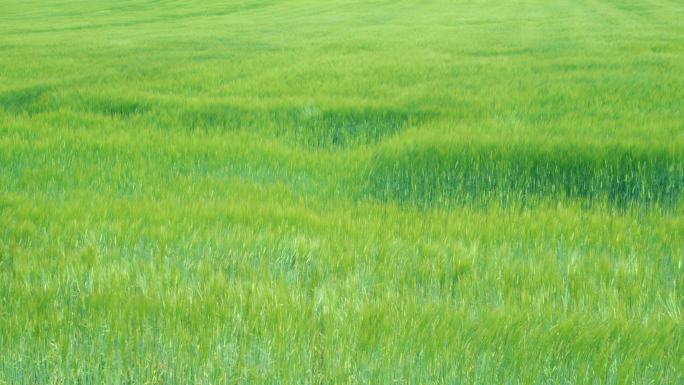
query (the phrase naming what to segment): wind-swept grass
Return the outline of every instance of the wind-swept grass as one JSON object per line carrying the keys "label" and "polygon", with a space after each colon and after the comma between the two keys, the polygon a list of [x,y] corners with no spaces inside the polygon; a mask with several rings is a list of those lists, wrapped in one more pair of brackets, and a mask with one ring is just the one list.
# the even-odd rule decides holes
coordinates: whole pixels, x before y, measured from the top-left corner
{"label": "wind-swept grass", "polygon": [[684,383],[684,153],[682,102],[684,98],[684,7],[676,2],[619,0],[489,1],[211,1],[197,2],[128,0],[114,1],[0,1],[0,384],[679,384]]}

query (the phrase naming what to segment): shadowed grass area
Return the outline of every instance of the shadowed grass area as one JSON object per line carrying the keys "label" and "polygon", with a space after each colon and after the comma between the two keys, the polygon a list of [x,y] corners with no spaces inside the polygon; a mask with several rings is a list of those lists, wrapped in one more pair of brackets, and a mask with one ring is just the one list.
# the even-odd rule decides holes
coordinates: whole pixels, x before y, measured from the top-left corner
{"label": "shadowed grass area", "polygon": [[[129,124],[143,124],[170,132],[187,132],[199,135],[216,135],[239,132],[256,134],[268,139],[278,139],[289,144],[315,150],[336,150],[358,146],[371,145],[401,133],[405,129],[428,124],[439,117],[437,113],[390,106],[357,105],[325,106],[291,104],[277,105],[247,105],[240,103],[203,98],[186,100],[162,97],[158,95],[112,94],[87,92],[89,93],[64,96],[61,104],[42,111],[50,114],[66,109],[74,113],[91,115],[96,118],[125,121]],[[7,107],[16,109],[20,103],[29,105],[39,97],[42,90],[35,90]],[[23,94],[17,94],[16,99]]]}
{"label": "shadowed grass area", "polygon": [[[403,129],[425,121],[429,115],[424,113],[413,113],[396,109],[382,108],[346,108],[324,109],[308,106],[297,108],[273,108],[257,110],[249,110],[237,107],[216,104],[202,106],[196,109],[182,109],[175,123],[178,127],[203,132],[218,132],[226,130],[243,130],[262,133],[264,136],[273,135],[293,144],[316,149],[337,148],[376,143],[384,138],[397,134]],[[175,117],[172,112],[169,117],[173,121]]]}
{"label": "shadowed grass area", "polygon": [[34,114],[40,112],[45,109],[44,103],[46,98],[46,94],[50,91],[50,87],[41,85],[32,86],[0,92],[0,109],[7,113],[16,114]]}
{"label": "shadowed grass area", "polygon": [[509,204],[525,204],[548,199],[557,200],[574,199],[587,204],[604,203],[621,207],[650,204],[672,207],[680,201],[684,192],[684,151],[678,147],[608,144],[602,145],[582,143],[547,143],[516,141],[508,143],[461,140],[445,137],[414,137],[383,145],[374,153],[368,173],[368,193],[375,198],[418,204],[454,203],[461,204],[483,204],[493,201]]}

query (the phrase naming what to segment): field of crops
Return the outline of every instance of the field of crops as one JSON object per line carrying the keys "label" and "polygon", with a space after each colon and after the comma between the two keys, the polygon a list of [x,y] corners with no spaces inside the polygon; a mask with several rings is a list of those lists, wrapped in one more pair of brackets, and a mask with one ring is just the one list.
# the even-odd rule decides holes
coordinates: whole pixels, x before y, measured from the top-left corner
{"label": "field of crops", "polygon": [[0,5],[0,384],[684,384],[684,2],[664,0],[438,0],[358,1],[286,0],[176,1],[1,0]]}

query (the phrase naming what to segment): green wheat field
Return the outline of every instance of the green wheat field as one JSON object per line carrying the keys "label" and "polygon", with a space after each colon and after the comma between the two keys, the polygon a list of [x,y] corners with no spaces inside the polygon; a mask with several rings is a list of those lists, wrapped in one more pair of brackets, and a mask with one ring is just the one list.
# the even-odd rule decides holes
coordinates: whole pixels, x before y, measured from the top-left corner
{"label": "green wheat field", "polygon": [[399,0],[395,1],[251,0],[156,1],[0,0],[0,384],[684,384],[684,2],[667,0]]}

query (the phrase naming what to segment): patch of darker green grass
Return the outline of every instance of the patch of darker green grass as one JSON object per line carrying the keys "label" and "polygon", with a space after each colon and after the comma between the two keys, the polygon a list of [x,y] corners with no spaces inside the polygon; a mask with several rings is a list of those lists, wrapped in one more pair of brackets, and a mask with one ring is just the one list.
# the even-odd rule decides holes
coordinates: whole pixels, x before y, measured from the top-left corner
{"label": "patch of darker green grass", "polygon": [[388,108],[337,108],[289,107],[267,108],[248,108],[216,103],[179,106],[175,108],[166,107],[162,120],[167,127],[177,127],[181,129],[198,133],[210,133],[242,130],[272,135],[292,145],[318,149],[323,148],[341,148],[359,145],[373,144],[398,133],[404,129],[425,121],[431,118],[430,113]]}
{"label": "patch of darker green grass", "polygon": [[138,100],[116,97],[112,98],[96,98],[88,100],[85,104],[90,111],[113,119],[129,119],[135,116],[148,112],[151,108],[148,102]]}
{"label": "patch of darker green grass", "polygon": [[429,113],[387,108],[341,108],[328,110],[304,109],[288,116],[283,122],[286,135],[297,143],[312,147],[344,147],[377,143],[384,138],[394,135],[406,128],[420,123],[430,118]]}
{"label": "patch of darker green grass", "polygon": [[610,206],[624,208],[636,205],[658,205],[664,207],[672,207],[681,200],[684,190],[684,152],[678,148],[626,145],[604,145],[557,143],[552,144],[532,143],[480,143],[469,141],[442,141],[434,139],[389,144],[379,148],[372,158],[367,177],[366,190],[370,196],[380,200],[422,205],[447,204],[485,204],[493,202],[527,205],[538,201],[573,200],[590,206],[599,203],[606,203]]}
{"label": "patch of darker green grass", "polygon": [[46,107],[46,100],[50,87],[43,85],[35,85],[6,91],[0,93],[0,109],[13,114],[21,114],[25,113],[31,115],[43,111]]}

